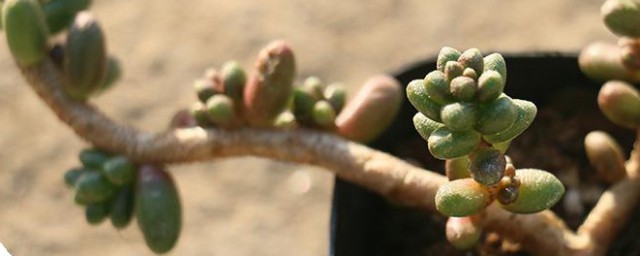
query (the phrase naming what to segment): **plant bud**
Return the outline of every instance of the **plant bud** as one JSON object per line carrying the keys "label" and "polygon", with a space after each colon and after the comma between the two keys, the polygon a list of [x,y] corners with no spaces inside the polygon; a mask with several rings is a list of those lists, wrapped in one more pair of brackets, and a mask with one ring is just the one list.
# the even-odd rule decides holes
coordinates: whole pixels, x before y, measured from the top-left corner
{"label": "plant bud", "polygon": [[459,51],[453,48],[449,47],[443,47],[440,51],[437,58],[437,70],[443,72],[444,72],[446,63],[449,61],[457,61],[459,58],[461,54]]}
{"label": "plant bud", "polygon": [[315,103],[318,101],[312,94],[301,87],[296,87],[293,91],[293,112],[297,121],[304,125],[311,126],[314,124],[312,114]]}
{"label": "plant bud", "polygon": [[626,69],[634,71],[640,71],[640,40],[635,38],[634,39],[630,38],[621,38],[617,41],[620,48],[620,57],[623,64]]}
{"label": "plant bud", "polygon": [[640,125],[640,96],[637,90],[633,86],[621,81],[609,81],[602,86],[598,95],[598,105],[601,110],[610,121],[620,126],[631,129],[637,129]]}
{"label": "plant bud", "polygon": [[105,77],[100,86],[98,93],[103,93],[114,85],[116,81],[120,79],[121,73],[122,72],[120,66],[119,62],[116,58],[110,57],[109,57],[107,61],[107,67]]}
{"label": "plant bud", "polygon": [[104,163],[102,170],[105,177],[112,183],[119,186],[127,185],[131,183],[135,177],[136,169],[135,165],[129,161],[130,160],[123,156],[116,156],[111,158]]}
{"label": "plant bud", "polygon": [[477,244],[482,234],[482,229],[478,223],[474,221],[471,217],[448,217],[445,227],[447,240],[456,248],[460,250],[466,250],[471,248]]}
{"label": "plant bud", "polygon": [[437,121],[441,121],[440,115],[441,109],[441,105],[432,100],[428,95],[425,87],[423,81],[418,79],[412,81],[407,85],[406,90],[407,97],[412,105],[420,112],[430,119]]}
{"label": "plant bud", "polygon": [[447,177],[450,181],[460,179],[466,178],[470,178],[469,166],[470,162],[469,157],[459,157],[461,158],[449,159],[445,160],[445,173]]}
{"label": "plant bud", "polygon": [[450,86],[451,94],[459,101],[471,101],[474,97],[478,88],[476,84],[475,80],[466,76],[460,76],[455,78],[451,81]]}
{"label": "plant bud", "polygon": [[619,36],[636,37],[640,37],[640,3],[633,0],[608,0],[601,6],[601,14],[605,24],[610,31]]}
{"label": "plant bud", "polygon": [[495,71],[499,73],[503,80],[503,84],[506,84],[507,74],[506,62],[505,61],[502,55],[497,53],[493,53],[489,55],[488,55],[483,58],[484,62],[484,69],[483,73],[488,71],[491,70]]}
{"label": "plant bud", "polygon": [[486,186],[492,186],[498,184],[504,175],[504,173],[506,166],[506,161],[505,157],[499,150],[492,148],[485,148],[477,148],[470,156],[469,170],[472,178],[477,182]]}
{"label": "plant bud", "polygon": [[181,205],[178,191],[170,174],[165,171],[163,167],[148,165],[143,165],[140,169],[137,176],[134,195],[135,213],[138,225],[144,237],[147,246],[154,252],[159,254],[167,252],[173,248],[179,238],[182,222]]}
{"label": "plant bud", "polygon": [[493,70],[487,70],[479,77],[478,82],[478,86],[477,97],[479,101],[484,103],[493,101],[499,97],[503,92],[505,84],[504,80],[498,72]]}
{"label": "plant bud", "polygon": [[428,140],[428,139],[432,132],[439,128],[445,126],[441,123],[439,123],[427,117],[423,114],[419,112],[414,115],[413,120],[414,125],[417,131],[424,140]]}
{"label": "plant bud", "polygon": [[308,92],[317,100],[323,99],[323,96],[325,87],[322,81],[318,77],[314,76],[309,76],[311,77],[306,78],[302,85],[304,89]]}
{"label": "plant bud", "polygon": [[206,106],[201,102],[194,102],[190,107],[188,111],[189,111],[190,115],[195,119],[198,126],[206,127],[208,126],[212,126],[213,122],[210,117]]}
{"label": "plant bud", "polygon": [[223,64],[222,69],[222,79],[224,87],[224,93],[228,96],[235,102],[241,103],[243,97],[243,93],[246,81],[246,74],[242,68],[236,61],[230,61]]}
{"label": "plant bud", "polygon": [[209,98],[218,93],[214,87],[214,85],[210,80],[204,79],[199,79],[195,81],[194,82],[193,86],[199,100],[204,103],[206,103]]}
{"label": "plant bud", "polygon": [[44,3],[42,7],[45,15],[47,24],[52,34],[55,34],[63,30],[68,28],[77,13],[88,8],[91,4],[92,0],[51,0]]}
{"label": "plant bud", "polygon": [[246,85],[244,93],[244,112],[245,118],[252,126],[259,127],[268,127],[272,125],[274,120],[280,113],[284,111],[292,92],[292,85],[295,74],[295,62],[293,53],[288,44],[282,41],[275,41],[270,44],[260,52],[255,63],[255,69]]}
{"label": "plant bud", "polygon": [[463,131],[472,129],[476,122],[477,118],[477,109],[475,104],[469,103],[453,103],[449,104],[442,108],[441,115],[442,121],[447,127],[453,131]]}
{"label": "plant bud", "polygon": [[67,46],[65,50],[65,72],[68,82],[64,84],[64,88],[68,95],[74,99],[79,100],[85,100],[97,91],[100,87],[105,78],[107,67],[107,58],[105,38],[99,24],[89,12],[80,12],[76,16],[67,36]]}
{"label": "plant bud", "polygon": [[281,113],[276,119],[274,123],[274,127],[282,129],[293,129],[298,127],[298,123],[297,123],[295,115],[289,111],[284,111],[286,112]]}
{"label": "plant bud", "polygon": [[242,100],[242,94],[244,90],[244,86],[247,81],[247,76],[242,68],[238,62],[232,61],[228,61],[222,65],[222,82],[224,85],[224,93],[232,99],[239,102]]}
{"label": "plant bud", "polygon": [[517,116],[515,122],[510,127],[503,131],[496,134],[486,135],[482,136],[484,140],[494,145],[503,143],[507,143],[519,135],[523,132],[528,128],[535,118],[537,113],[537,109],[534,103],[528,101],[515,99],[511,101],[517,106]]}
{"label": "plant bud", "polygon": [[441,213],[447,216],[454,217],[462,217],[471,215],[477,213],[486,207],[490,202],[490,194],[487,189],[470,178],[466,178],[448,182],[440,186],[435,196],[436,209]]}
{"label": "plant bud", "polygon": [[346,97],[347,93],[345,88],[342,84],[336,83],[332,83],[325,88],[324,93],[324,98],[329,101],[337,113],[339,113],[343,108],[346,102]]}
{"label": "plant bud", "polygon": [[215,124],[223,126],[230,126],[236,117],[234,107],[233,101],[228,96],[221,94],[217,94],[207,100],[206,104],[206,108],[210,118]]}
{"label": "plant bud", "polygon": [[115,190],[114,185],[109,182],[103,175],[100,171],[93,170],[89,170],[84,172],[78,179],[75,185],[76,191],[76,195],[84,201],[89,203],[102,202],[106,201],[114,194]]}
{"label": "plant bud", "polygon": [[462,157],[470,153],[475,149],[476,149],[481,140],[480,134],[472,130],[457,132],[452,131],[446,127],[442,127],[432,132],[427,141],[428,143],[428,148],[430,152],[434,157],[442,160]]}
{"label": "plant bud", "polygon": [[110,219],[113,226],[117,229],[121,229],[126,227],[130,222],[133,216],[134,210],[134,195],[133,191],[132,186],[125,186],[118,191],[111,202],[110,207]]}
{"label": "plant bud", "polygon": [[337,133],[342,136],[349,139],[360,142],[368,142],[374,139],[386,129],[394,120],[403,100],[402,89],[399,83],[394,78],[383,75],[379,75],[368,79],[352,100],[349,101],[345,107],[336,118]]}
{"label": "plant bud", "polygon": [[609,183],[612,184],[626,178],[625,159],[621,146],[608,133],[601,131],[592,131],[585,138],[584,145],[587,156],[591,164],[597,172],[600,177]]}
{"label": "plant bud", "polygon": [[619,47],[615,45],[601,42],[596,42],[585,47],[580,53],[578,60],[579,66],[582,72],[590,78],[597,81],[604,81],[618,79],[628,81],[640,81],[640,72],[628,71],[623,64]]}
{"label": "plant bud", "polygon": [[91,148],[92,149],[85,149],[80,152],[79,157],[80,162],[82,163],[84,167],[97,170],[100,170],[105,162],[110,159],[111,156],[107,153],[99,150]]}
{"label": "plant bud", "polygon": [[516,177],[520,182],[519,190],[517,198],[513,203],[506,205],[500,205],[504,208],[509,211],[522,214],[539,212],[550,208],[562,198],[565,190],[563,184],[552,174],[548,172],[536,169],[518,169],[516,172]]}
{"label": "plant bud", "polygon": [[480,107],[478,119],[475,128],[477,131],[483,134],[495,134],[504,131],[514,124],[518,116],[518,108],[509,97],[505,96],[499,98]]}
{"label": "plant bud", "polygon": [[183,109],[178,111],[177,111],[172,118],[169,125],[169,128],[188,128],[198,126],[198,123],[195,118],[191,115],[188,109]]}
{"label": "plant bud", "polygon": [[47,55],[47,42],[49,35],[49,31],[46,23],[44,14],[39,4],[36,0],[8,0],[4,2],[2,12],[2,23],[5,30],[8,46],[17,63],[22,66],[28,67],[40,63]]}
{"label": "plant bud", "polygon": [[327,100],[322,100],[317,102],[314,106],[313,110],[313,114],[312,114],[314,122],[321,127],[325,127],[325,128],[333,126],[336,118],[336,112],[333,107]]}
{"label": "plant bud", "polygon": [[474,81],[478,79],[478,74],[474,69],[470,68],[466,68],[463,72],[463,74],[462,75],[470,78],[474,80]]}
{"label": "plant bud", "polygon": [[500,204],[507,205],[512,203],[516,201],[518,197],[519,191],[518,193],[518,188],[513,186],[508,186],[499,190],[497,195],[497,199]]}
{"label": "plant bud", "polygon": [[445,104],[452,101],[450,92],[449,83],[445,79],[445,74],[439,71],[432,71],[426,75],[423,81],[428,97],[434,101],[439,104]]}
{"label": "plant bud", "polygon": [[480,50],[476,48],[472,48],[467,50],[462,53],[457,61],[465,68],[471,68],[477,73],[482,73],[484,69],[484,62],[482,54]]}
{"label": "plant bud", "polygon": [[82,174],[85,170],[86,169],[80,168],[74,168],[70,170],[69,169],[66,173],[65,171],[64,178],[65,184],[70,188],[74,188],[76,183],[78,179]]}
{"label": "plant bud", "polygon": [[446,63],[444,73],[444,77],[448,85],[448,83],[449,83],[455,78],[462,75],[464,71],[465,67],[460,64],[459,62],[455,61],[450,61]]}
{"label": "plant bud", "polygon": [[109,214],[109,207],[107,203],[102,202],[100,203],[89,203],[86,207],[85,212],[85,216],[88,223],[92,225],[96,225],[99,224],[107,218]]}

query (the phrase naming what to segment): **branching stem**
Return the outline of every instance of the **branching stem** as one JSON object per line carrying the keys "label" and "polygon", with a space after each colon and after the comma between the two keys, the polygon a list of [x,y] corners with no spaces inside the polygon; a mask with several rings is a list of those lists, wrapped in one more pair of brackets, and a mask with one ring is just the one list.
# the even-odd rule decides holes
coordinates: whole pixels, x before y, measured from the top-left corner
{"label": "branching stem", "polygon": [[[31,68],[21,68],[23,74],[34,90],[62,121],[74,130],[77,135],[99,148],[125,155],[138,162],[155,163],[182,163],[248,155],[301,164],[309,164],[323,167],[345,180],[359,185],[406,205],[434,212],[434,197],[439,186],[447,181],[445,177],[432,171],[421,169],[393,156],[341,138],[331,134],[310,130],[275,130],[246,128],[234,130],[192,128],[176,129],[155,133],[141,131],[133,127],[116,123],[91,104],[72,100],[62,91],[63,76],[49,59]],[[570,231],[559,217],[549,210],[537,214],[521,215],[512,214],[495,205],[488,207],[481,217],[485,230],[497,232],[512,241],[521,243],[526,250],[538,255],[603,255],[638,200],[640,193],[640,180],[638,176],[640,165],[640,148],[633,152],[627,167],[629,177],[612,186],[602,197],[577,234]]]}

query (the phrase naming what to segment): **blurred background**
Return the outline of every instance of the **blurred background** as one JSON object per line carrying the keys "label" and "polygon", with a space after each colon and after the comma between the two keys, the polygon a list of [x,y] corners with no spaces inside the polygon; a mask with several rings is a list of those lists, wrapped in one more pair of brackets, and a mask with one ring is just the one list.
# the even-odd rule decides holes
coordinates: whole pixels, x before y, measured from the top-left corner
{"label": "blurred background", "polygon": [[[391,1],[371,0],[367,1],[201,0],[187,1],[112,0],[95,2],[91,9],[102,23],[107,35],[109,51],[120,59],[124,68],[124,77],[114,89],[96,99],[95,103],[115,119],[148,130],[158,131],[164,129],[173,113],[196,100],[191,81],[201,76],[207,67],[220,67],[225,60],[235,59],[249,70],[260,48],[276,38],[290,42],[296,54],[300,80],[309,75],[317,75],[327,82],[341,81],[348,85],[352,94],[369,75],[391,73],[420,60],[434,56],[442,46],[451,46],[462,50],[476,46],[486,54],[496,50],[505,53],[548,51],[575,52],[590,42],[598,40],[615,41],[600,21],[599,10],[602,0],[576,0],[505,1],[497,0],[473,1],[456,0],[442,1],[407,0]],[[88,146],[54,116],[27,86],[14,65],[3,37],[0,41],[0,68],[5,71],[0,76],[0,241],[15,255],[151,255],[134,223],[121,232],[113,229],[108,221],[92,227],[85,222],[83,209],[73,204],[73,193],[63,185],[62,176],[66,170],[79,164],[77,158],[78,151]],[[328,255],[329,225],[333,178],[328,172],[309,166],[297,166],[252,158],[238,158],[227,160],[171,167],[183,200],[184,218],[181,240],[170,255],[274,255],[283,256]]]}

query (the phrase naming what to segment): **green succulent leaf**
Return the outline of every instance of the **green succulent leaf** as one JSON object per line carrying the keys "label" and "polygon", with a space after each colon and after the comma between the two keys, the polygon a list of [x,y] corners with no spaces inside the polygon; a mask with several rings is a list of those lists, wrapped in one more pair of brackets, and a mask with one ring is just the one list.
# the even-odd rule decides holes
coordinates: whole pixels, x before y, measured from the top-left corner
{"label": "green succulent leaf", "polygon": [[451,102],[452,98],[450,92],[449,83],[445,79],[444,73],[436,70],[431,72],[426,75],[423,81],[427,94],[432,100],[439,104],[445,104]]}
{"label": "green succulent leaf", "polygon": [[449,104],[442,108],[441,113],[441,118],[444,124],[450,129],[454,131],[463,131],[472,129],[476,123],[478,112],[475,104],[469,103],[453,103]]}
{"label": "green succulent leaf", "polygon": [[507,72],[506,63],[502,55],[498,53],[493,53],[484,57],[484,72],[491,70],[495,71],[499,73],[503,80],[503,83],[506,83],[507,76]]}
{"label": "green succulent leaf", "polygon": [[448,61],[454,61],[458,60],[461,54],[459,51],[453,48],[449,47],[443,47],[440,51],[438,55],[437,62],[437,70],[444,72],[445,66]]}
{"label": "green succulent leaf", "polygon": [[465,67],[457,61],[450,61],[446,63],[444,72],[445,78],[447,83],[449,83],[455,78],[462,75],[464,72]]}
{"label": "green succulent leaf", "polygon": [[42,61],[47,55],[47,41],[50,34],[45,20],[45,16],[39,4],[36,0],[8,0],[4,2],[2,12],[2,23],[6,33],[7,43],[11,52],[18,64],[25,66],[32,66]]}
{"label": "green succulent leaf", "polygon": [[[478,87],[474,79],[464,75],[453,79],[450,84],[451,93],[456,100],[461,101],[471,101],[477,93]],[[471,69],[467,68],[466,70],[471,70],[470,72],[476,73]]]}
{"label": "green succulent leaf", "polygon": [[478,88],[477,97],[480,102],[489,102],[494,100],[498,98],[502,94],[505,85],[504,80],[501,75],[497,71],[491,70],[487,70],[479,77],[478,82]]}
{"label": "green succulent leaf", "polygon": [[115,190],[115,186],[99,171],[93,170],[83,172],[81,175],[80,175],[75,183],[76,192],[76,196],[82,201],[90,203],[103,202],[107,200],[114,194]]}
{"label": "green succulent leaf", "polygon": [[130,160],[123,156],[116,156],[104,162],[103,166],[102,171],[105,177],[112,183],[116,185],[126,185],[131,183],[135,177],[136,167]]}
{"label": "green succulent leaf", "polygon": [[446,127],[442,127],[435,130],[429,137],[427,141],[429,150],[434,157],[440,159],[447,159],[458,158],[466,155],[473,151],[478,145],[481,139],[481,135],[473,130],[463,131],[453,131]]}
{"label": "green succulent leaf", "polygon": [[484,135],[483,138],[486,141],[494,145],[503,143],[508,142],[519,135],[527,129],[533,121],[537,113],[537,109],[534,103],[528,101],[515,99],[513,102],[517,107],[517,116],[515,121],[512,126],[505,130],[501,132],[495,134],[489,135]]}
{"label": "green succulent leaf", "polygon": [[632,38],[640,36],[640,3],[632,0],[607,0],[602,6],[601,11],[603,18],[605,24],[610,31],[619,36],[633,37]]}
{"label": "green succulent leaf", "polygon": [[480,108],[478,120],[475,127],[476,130],[483,134],[494,134],[505,131],[508,128],[514,124],[518,116],[518,108],[510,98],[503,94],[503,96],[493,101],[488,103]]}
{"label": "green succulent leaf", "polygon": [[433,120],[437,121],[441,121],[440,115],[441,105],[429,98],[426,89],[424,85],[423,80],[419,79],[410,82],[406,88],[406,93],[408,98],[410,102],[416,109],[427,117]]}
{"label": "green succulent leaf", "polygon": [[522,214],[539,212],[550,208],[561,199],[565,191],[563,184],[552,174],[543,170],[533,169],[518,169],[516,172],[516,178],[520,180],[519,194],[517,199],[513,203],[506,205],[500,205],[504,208],[509,211]]}
{"label": "green succulent leaf", "polygon": [[464,68],[471,68],[477,73],[482,73],[484,69],[484,62],[482,54],[480,50],[476,48],[472,48],[463,52],[459,58],[458,61]]}
{"label": "green succulent leaf", "polygon": [[333,126],[336,118],[336,112],[330,102],[326,100],[322,100],[317,102],[314,106],[313,110],[313,114],[312,114],[314,122],[321,127],[329,127]]}
{"label": "green succulent leaf", "polygon": [[481,185],[470,178],[465,178],[448,182],[442,185],[437,192],[435,198],[436,209],[441,213],[447,216],[458,217],[468,216],[476,213],[485,208],[490,201],[490,193]]}
{"label": "green succulent leaf", "polygon": [[420,135],[424,140],[428,140],[429,137],[433,131],[444,126],[443,124],[435,121],[427,117],[423,114],[419,112],[414,115],[413,120],[414,125],[416,129]]}

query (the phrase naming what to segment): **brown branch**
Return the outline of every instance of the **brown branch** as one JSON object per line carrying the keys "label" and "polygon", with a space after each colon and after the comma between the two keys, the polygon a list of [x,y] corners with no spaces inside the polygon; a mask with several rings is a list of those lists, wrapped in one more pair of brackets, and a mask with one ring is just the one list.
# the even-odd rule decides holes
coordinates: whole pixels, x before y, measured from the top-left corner
{"label": "brown branch", "polygon": [[[369,189],[389,198],[411,206],[434,211],[434,199],[437,188],[447,180],[444,176],[430,171],[418,168],[390,155],[338,137],[334,135],[310,130],[271,130],[246,128],[235,130],[193,128],[175,129],[158,133],[143,132],[133,127],[116,123],[90,104],[71,100],[62,90],[63,77],[49,59],[33,68],[20,68],[33,89],[61,120],[73,129],[77,135],[102,149],[123,154],[139,162],[177,163],[208,160],[219,158],[250,155],[295,163],[317,165],[335,173],[338,177]],[[638,193],[622,198],[626,202],[632,202],[617,215],[610,215],[620,210],[620,206],[603,207],[598,204],[578,235],[568,230],[562,221],[549,210],[538,214],[520,215],[509,213],[494,205],[484,211],[482,223],[486,230],[498,232],[513,241],[522,243],[525,249],[539,255],[564,255],[601,253],[618,230],[613,230],[602,237],[597,237],[598,227],[607,223],[627,218],[628,208],[636,204]],[[640,188],[639,181],[626,179],[614,186],[609,192],[615,200],[620,200],[620,191]],[[602,205],[607,201],[610,196],[603,196]],[[637,161],[630,161],[635,169],[638,165]],[[631,159],[640,159],[637,153]]]}
{"label": "brown branch", "polygon": [[174,163],[201,161],[225,157],[250,155],[284,161],[320,166],[335,172],[337,176],[409,205],[434,210],[433,198],[438,187],[447,179],[436,173],[423,170],[387,154],[330,134],[309,130],[291,130],[287,131],[245,128],[236,130],[192,128],[174,129],[159,133],[150,133],[116,123],[88,103],[75,101],[66,96],[62,89],[63,78],[56,68],[48,59],[34,68],[22,68],[23,74],[39,96],[56,114],[59,118],[74,130],[77,135],[102,149],[123,154],[138,162],[151,162]]}
{"label": "brown branch", "polygon": [[627,178],[623,179],[612,186],[602,194],[596,206],[594,207],[578,230],[578,234],[586,237],[590,239],[592,248],[589,249],[594,252],[594,255],[604,255],[610,244],[625,224],[640,198],[640,178],[639,174],[640,162],[640,130],[636,130],[636,140],[634,144],[634,148],[626,165]]}

